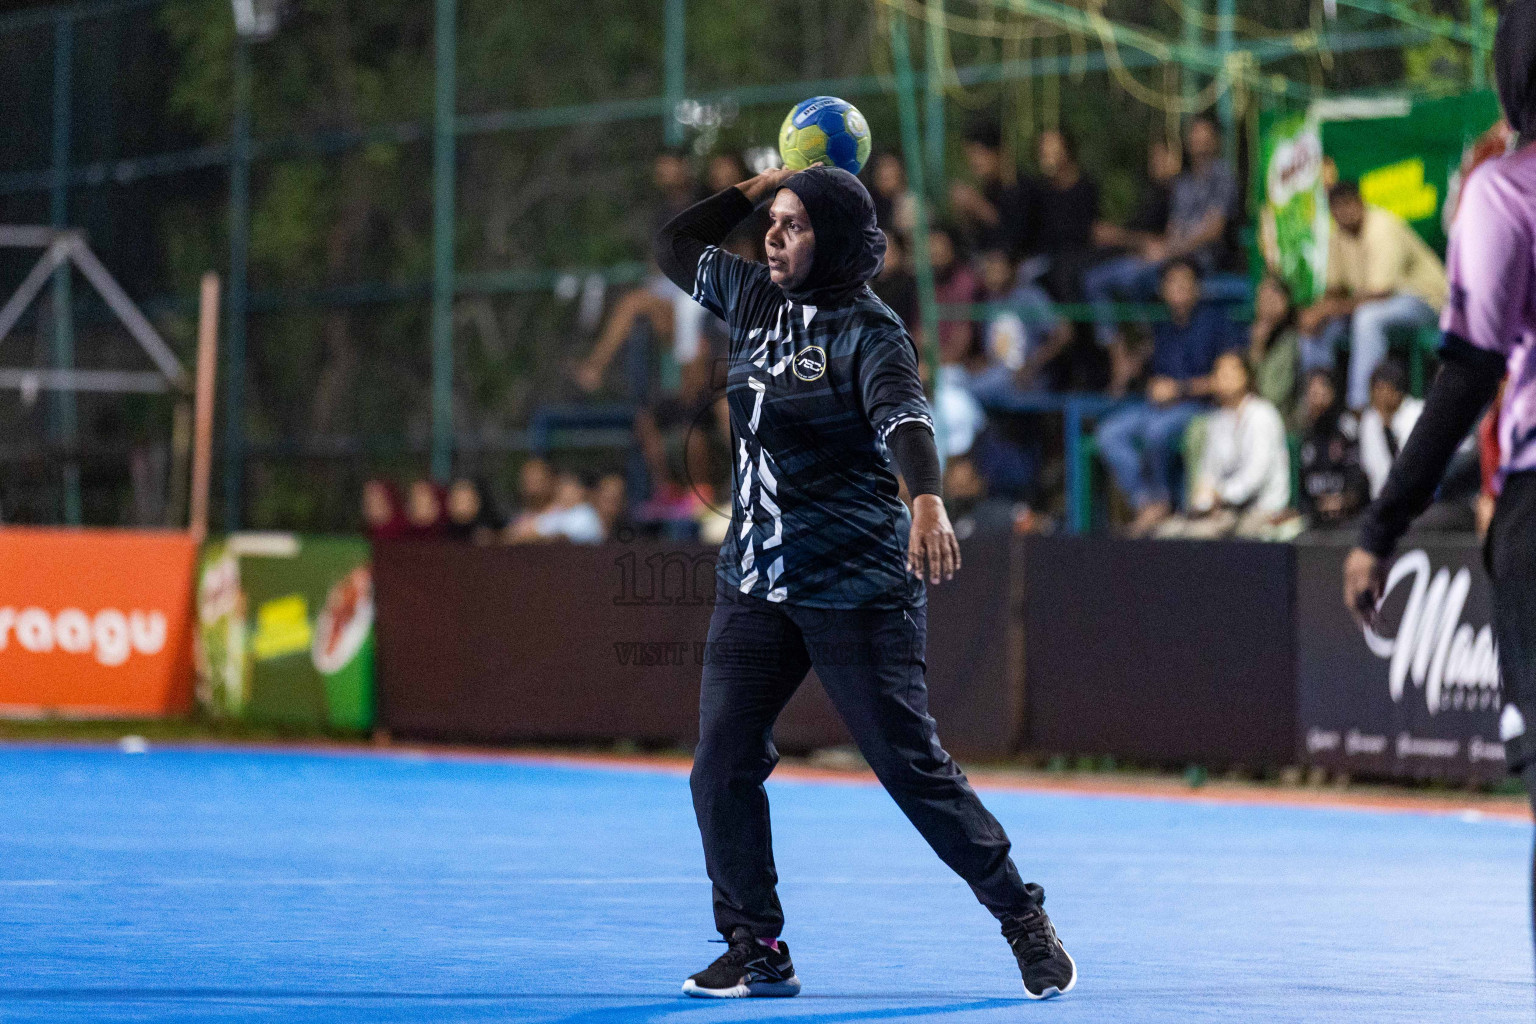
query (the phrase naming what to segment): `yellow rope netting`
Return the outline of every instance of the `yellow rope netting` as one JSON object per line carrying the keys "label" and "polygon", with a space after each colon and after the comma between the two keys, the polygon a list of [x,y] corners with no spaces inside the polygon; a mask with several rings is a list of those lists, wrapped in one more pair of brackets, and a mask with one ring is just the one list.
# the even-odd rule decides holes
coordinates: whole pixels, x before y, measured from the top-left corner
{"label": "yellow rope netting", "polygon": [[[1294,34],[1289,30],[1273,28],[1244,15],[1234,15],[1232,25],[1235,30],[1249,36],[1268,38],[1283,37]],[[1181,0],[1163,0],[1164,4],[1182,18],[1187,18],[1191,13],[1195,15],[1193,19],[1206,31],[1219,32],[1223,26],[1220,15],[1208,14],[1204,10],[1188,11]]]}
{"label": "yellow rope netting", "polygon": [[[1107,0],[1087,0],[1079,9],[1099,42],[1109,75],[1135,100],[1175,118],[1210,110],[1229,90],[1240,113],[1246,109],[1252,90],[1283,92],[1290,85],[1281,75],[1264,76],[1250,51],[1240,49],[1228,54],[1225,67],[1197,92],[1187,98],[1164,77],[1161,87],[1148,84],[1133,74],[1122,57],[1114,26],[1104,13]],[[981,12],[976,15],[958,13],[925,0],[878,0],[882,24],[890,11],[899,11],[916,20],[939,27],[945,32],[1001,41],[1005,54],[1040,45],[1041,58],[1057,56],[1057,42],[1064,36],[1071,54],[1067,73],[1076,84],[1085,78],[1089,57],[1084,34],[1071,27],[1018,11],[1009,0],[973,0]],[[1331,56],[1322,45],[1320,0],[1309,9],[1310,27],[1300,32],[1277,29],[1240,14],[1232,19],[1232,27],[1252,37],[1290,40],[1299,55],[1307,57],[1310,84],[1321,89],[1323,69],[1331,65]],[[997,102],[1000,90],[992,88],[968,90],[959,83],[950,47],[944,46],[940,64],[946,95],[970,110]],[[1059,120],[1060,98],[1059,75],[1044,75],[1039,90],[1039,111],[1043,125],[1051,126]],[[1178,60],[1177,45],[1140,31],[1147,49],[1165,65]],[[1200,11],[1196,18],[1203,29],[1220,29],[1221,17]],[[1027,108],[1034,108],[1034,88],[1021,83],[1015,88],[1019,98],[1028,97]],[[1185,16],[1182,0],[1162,0],[1165,5]]]}
{"label": "yellow rope netting", "polygon": [[1065,29],[1045,21],[1020,17],[1001,21],[996,18],[998,7],[988,5],[988,17],[980,18],[957,14],[947,10],[940,11],[919,0],[879,0],[883,6],[902,11],[915,20],[923,22],[940,21],[951,31],[964,35],[987,38],[1020,39],[1065,34]]}
{"label": "yellow rope netting", "polygon": [[[981,54],[991,56],[987,41],[996,40],[1001,59],[1010,63],[1039,58],[1047,61],[1058,57],[1063,36],[1069,53],[1066,74],[1075,85],[1086,78],[1090,57],[1086,32],[1048,17],[1032,16],[1014,0],[972,0],[977,14],[958,13],[930,0],[877,0],[876,9],[881,38],[896,12],[937,28],[946,36],[936,55],[945,96],[968,110],[998,105],[1009,128],[1003,139],[1005,163],[1011,167],[1039,130],[1057,127],[1061,120],[1061,73],[1027,76],[969,89],[960,82],[949,37],[958,34],[982,40]],[[1255,132],[1253,91],[1284,94],[1293,84],[1280,74],[1265,74],[1252,51],[1240,47],[1226,54],[1225,63],[1216,73],[1197,67],[1196,74],[1210,74],[1210,79],[1201,89],[1185,96],[1181,77],[1190,73],[1177,44],[1138,28],[1135,46],[1161,63],[1161,83],[1154,86],[1137,77],[1122,58],[1118,27],[1104,14],[1108,0],[1062,0],[1083,15],[1091,34],[1097,37],[1106,70],[1120,88],[1138,102],[1164,114],[1164,132],[1171,147],[1180,150],[1182,119],[1209,110],[1228,96],[1243,131]],[[1242,15],[1232,17],[1230,27],[1250,38],[1289,40],[1297,56],[1305,59],[1309,82],[1316,90],[1324,87],[1324,72],[1332,68],[1332,54],[1325,48],[1321,0],[1313,0],[1308,11],[1309,27],[1301,31],[1278,29]],[[1192,13],[1202,31],[1221,31],[1222,18],[1202,11],[1186,12],[1182,0],[1162,0],[1182,17]],[[875,69],[884,76],[893,72],[889,51],[872,40]]]}
{"label": "yellow rope netting", "polygon": [[[1104,0],[1093,0],[1085,11],[1090,24],[1098,35],[1108,70],[1120,86],[1137,101],[1155,109],[1187,116],[1208,109],[1214,105],[1231,84],[1227,75],[1217,75],[1200,91],[1188,98],[1149,86],[1137,79],[1124,64],[1111,24],[1102,12]],[[1168,46],[1164,52],[1153,54],[1166,62],[1172,61],[1174,55],[1172,46]]]}

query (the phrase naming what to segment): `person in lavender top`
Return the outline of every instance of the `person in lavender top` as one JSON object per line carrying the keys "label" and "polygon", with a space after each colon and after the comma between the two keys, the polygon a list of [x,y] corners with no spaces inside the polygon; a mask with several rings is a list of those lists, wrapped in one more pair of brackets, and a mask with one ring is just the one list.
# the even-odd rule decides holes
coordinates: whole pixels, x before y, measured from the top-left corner
{"label": "person in lavender top", "polygon": [[1381,491],[1364,516],[1358,544],[1348,555],[1344,570],[1344,601],[1366,627],[1374,624],[1395,542],[1430,501],[1455,451],[1494,396],[1506,372],[1509,378],[1500,412],[1500,491],[1485,548],[1485,563],[1492,581],[1495,632],[1503,687],[1499,731],[1509,769],[1520,777],[1536,806],[1536,692],[1536,0],[1514,0],[1502,10],[1495,43],[1498,89],[1506,120],[1522,142],[1518,149],[1479,165],[1467,179],[1451,234],[1448,256],[1450,296],[1442,316],[1441,367],[1422,410]]}

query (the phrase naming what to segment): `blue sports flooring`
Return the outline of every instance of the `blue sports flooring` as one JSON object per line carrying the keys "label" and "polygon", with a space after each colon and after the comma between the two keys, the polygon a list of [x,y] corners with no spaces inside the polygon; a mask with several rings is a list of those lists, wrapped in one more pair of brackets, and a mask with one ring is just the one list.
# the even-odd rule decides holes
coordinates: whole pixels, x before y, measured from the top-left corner
{"label": "blue sports flooring", "polygon": [[699,1002],[678,995],[681,980],[719,954],[685,777],[675,772],[432,756],[154,749],[143,756],[87,747],[0,746],[0,1021],[179,1021],[760,1022],[1222,1022],[1531,1022],[1536,1015],[1526,909],[1530,826],[1470,817],[992,791],[982,795],[1011,833],[1022,874],[1046,886],[1047,906],[1082,972],[1075,992],[1045,1004],[1024,1001],[1013,962],[991,919],[935,858],[878,787],[824,782],[770,782],[788,940],[805,990],[799,999]]}

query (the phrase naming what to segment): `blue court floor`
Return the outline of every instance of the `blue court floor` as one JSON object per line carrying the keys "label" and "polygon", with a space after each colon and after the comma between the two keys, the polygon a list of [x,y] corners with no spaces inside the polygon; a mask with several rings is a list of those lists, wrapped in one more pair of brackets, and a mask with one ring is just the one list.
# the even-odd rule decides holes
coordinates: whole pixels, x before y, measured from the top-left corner
{"label": "blue court floor", "polygon": [[1022,874],[1045,885],[1048,909],[1081,969],[1077,990],[1048,1004],[1024,1001],[1014,964],[990,917],[940,864],[878,787],[790,780],[770,784],[788,940],[805,990],[799,999],[708,1003],[679,996],[680,981],[719,954],[685,776],[672,771],[430,756],[156,749],[138,756],[111,749],[0,746],[0,1021],[177,1021],[760,1022],[1222,1022],[1531,1022],[1536,1015],[1525,910],[1530,826],[1495,819],[982,790],[1013,838]]}

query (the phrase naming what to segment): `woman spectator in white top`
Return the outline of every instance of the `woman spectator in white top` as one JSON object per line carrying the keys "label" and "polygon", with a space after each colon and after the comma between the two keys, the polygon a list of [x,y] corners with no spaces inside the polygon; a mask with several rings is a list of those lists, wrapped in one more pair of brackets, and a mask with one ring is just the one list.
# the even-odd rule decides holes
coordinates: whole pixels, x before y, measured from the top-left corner
{"label": "woman spectator in white top", "polygon": [[1228,351],[1217,358],[1210,379],[1218,408],[1208,417],[1204,447],[1199,463],[1188,514],[1168,523],[1158,531],[1160,536],[1204,537],[1237,536],[1267,538],[1275,536],[1277,529],[1294,517],[1288,510],[1291,486],[1289,456],[1283,419],[1273,403],[1255,394],[1252,369],[1239,351]]}

